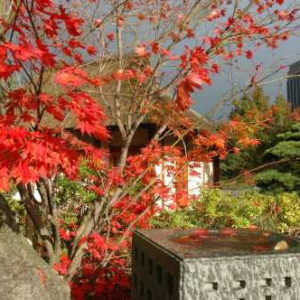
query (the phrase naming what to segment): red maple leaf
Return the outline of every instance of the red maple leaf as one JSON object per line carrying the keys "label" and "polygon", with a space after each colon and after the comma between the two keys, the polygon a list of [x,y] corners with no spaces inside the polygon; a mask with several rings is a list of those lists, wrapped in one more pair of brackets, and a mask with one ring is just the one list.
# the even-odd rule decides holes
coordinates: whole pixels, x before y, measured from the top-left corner
{"label": "red maple leaf", "polygon": [[135,52],[138,56],[143,57],[147,57],[148,55],[148,54],[145,47],[141,45],[142,46],[138,46],[135,50]]}
{"label": "red maple leaf", "polygon": [[251,50],[247,50],[245,53],[247,59],[252,59],[253,57],[253,52]]}
{"label": "red maple leaf", "polygon": [[111,32],[107,34],[107,38],[111,41],[113,41],[115,38],[115,36],[113,32]]}
{"label": "red maple leaf", "polygon": [[80,69],[76,67],[67,67],[56,73],[54,81],[57,83],[63,86],[70,86],[77,87],[81,86],[87,82],[87,74],[83,71]]}
{"label": "red maple leaf", "polygon": [[86,48],[86,49],[89,55],[95,55],[97,52],[97,48],[95,46],[91,45]]}

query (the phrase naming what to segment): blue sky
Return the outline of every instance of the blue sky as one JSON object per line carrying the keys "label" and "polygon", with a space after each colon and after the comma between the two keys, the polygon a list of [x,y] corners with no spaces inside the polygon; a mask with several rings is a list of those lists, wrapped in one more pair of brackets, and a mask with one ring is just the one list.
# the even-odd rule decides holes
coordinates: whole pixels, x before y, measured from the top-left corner
{"label": "blue sky", "polygon": [[[250,72],[253,71],[253,66],[262,62],[264,74],[268,74],[275,70],[279,66],[287,66],[296,61],[300,60],[300,36],[293,36],[287,41],[280,44],[279,48],[275,50],[265,49],[255,54],[254,60],[249,61],[243,59],[229,67],[223,69],[223,72],[214,78],[212,86],[206,87],[202,91],[198,92],[194,95],[194,100],[195,102],[194,109],[203,115],[209,114],[214,106],[226,98],[226,93],[230,93],[232,86],[242,89],[247,83],[250,77]],[[286,79],[284,78],[288,70],[288,66],[286,69],[270,78],[268,80],[263,86],[267,94],[268,94],[273,101],[277,94],[281,93],[286,97]],[[225,105],[221,105],[216,111],[215,118],[224,118],[230,109],[230,104]]]}

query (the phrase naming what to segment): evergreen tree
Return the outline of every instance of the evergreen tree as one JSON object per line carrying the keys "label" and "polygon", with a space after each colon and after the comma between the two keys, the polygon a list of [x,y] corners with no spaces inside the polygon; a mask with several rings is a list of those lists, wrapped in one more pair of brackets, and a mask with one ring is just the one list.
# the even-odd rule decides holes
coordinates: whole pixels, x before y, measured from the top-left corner
{"label": "evergreen tree", "polygon": [[[263,157],[266,150],[275,144],[277,135],[290,129],[293,123],[293,119],[290,105],[280,93],[277,97],[273,105],[270,99],[261,87],[255,87],[251,93],[247,93],[239,100],[233,102],[234,107],[230,115],[230,119],[235,119],[252,125],[257,120],[262,119],[266,114],[266,118],[270,118],[268,127],[265,123],[257,124],[256,129],[252,137],[257,138],[260,142],[260,144],[256,146],[252,146],[242,150],[239,155],[233,154],[229,154],[226,159],[221,165],[222,173],[222,179],[228,179],[233,178],[241,174],[242,171],[254,169],[264,163],[264,159]],[[230,141],[234,144],[236,141]]]}
{"label": "evergreen tree", "polygon": [[239,100],[233,101],[234,108],[233,109],[230,115],[230,118],[238,117],[244,121],[249,121],[249,122],[253,121],[253,117],[260,115],[270,108],[270,98],[266,95],[265,95],[264,91],[261,87],[257,86],[253,89],[252,93],[245,93],[243,97]]}
{"label": "evergreen tree", "polygon": [[274,121],[272,125],[275,125],[270,128],[270,129],[276,133],[281,133],[289,130],[294,122],[294,118],[292,113],[291,106],[286,100],[282,94],[279,94],[276,98],[274,105],[275,109],[274,116]]}
{"label": "evergreen tree", "polygon": [[271,147],[265,151],[264,159],[264,163],[269,163],[271,167],[256,174],[255,178],[258,186],[259,186],[266,190],[272,191],[276,190],[293,191],[300,192],[300,122],[298,122],[292,126],[291,130],[277,135],[277,141],[274,146]]}

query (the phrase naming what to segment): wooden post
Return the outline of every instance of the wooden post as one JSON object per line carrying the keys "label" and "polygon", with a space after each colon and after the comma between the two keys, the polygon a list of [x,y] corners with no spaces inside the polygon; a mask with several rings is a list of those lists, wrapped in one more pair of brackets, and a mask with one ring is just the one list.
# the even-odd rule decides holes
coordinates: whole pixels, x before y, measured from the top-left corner
{"label": "wooden post", "polygon": [[220,159],[219,157],[215,157],[213,160],[213,182],[215,187],[219,186],[220,177],[221,173],[220,170]]}

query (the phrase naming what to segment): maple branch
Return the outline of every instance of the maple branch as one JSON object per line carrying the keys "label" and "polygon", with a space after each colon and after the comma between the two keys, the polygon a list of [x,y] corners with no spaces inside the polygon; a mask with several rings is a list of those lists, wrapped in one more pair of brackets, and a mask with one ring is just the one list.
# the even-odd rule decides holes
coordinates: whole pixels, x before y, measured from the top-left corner
{"label": "maple branch", "polygon": [[84,253],[87,246],[87,241],[83,242],[78,246],[79,241],[83,237],[87,237],[91,234],[98,224],[100,217],[107,202],[103,201],[101,203],[97,202],[94,203],[94,207],[89,211],[87,215],[84,219],[76,234],[75,240],[71,254],[72,260],[66,275],[68,279],[73,279],[76,274],[81,263],[82,257]]}
{"label": "maple branch", "polygon": [[[153,208],[154,205],[156,205],[158,200],[160,200],[159,197],[154,197],[152,203],[137,216],[134,220],[130,222],[125,230],[125,231],[119,240],[116,246],[120,246],[125,239],[127,239],[127,235],[132,229],[135,225],[149,210]],[[98,264],[93,275],[90,280],[90,282],[92,285],[97,278],[97,277],[101,269],[101,268],[106,266],[108,262],[110,262],[112,258],[115,254],[117,250],[113,250],[99,263]],[[148,190],[156,183],[158,179],[154,178],[151,182],[134,197],[123,210],[127,210],[136,200],[140,198],[140,195]],[[169,185],[173,184],[177,175],[181,172],[185,165],[186,164],[182,165],[180,169],[178,169],[175,175],[170,182]],[[107,215],[107,220],[111,219],[118,213],[111,210],[111,215],[108,217]],[[110,234],[109,230],[107,234]],[[107,250],[105,253],[107,254]]]}
{"label": "maple branch", "polygon": [[[121,119],[120,102],[120,94],[122,86],[122,84],[121,80],[118,80],[116,93],[114,98],[115,102],[116,118],[117,124],[119,128],[123,141],[125,141],[127,137],[127,134],[126,129]],[[118,7],[114,7],[116,14],[116,21],[115,19],[116,24],[117,44],[117,51],[119,68],[121,71],[123,67],[123,45],[122,30],[122,26],[119,26],[118,21],[119,23],[119,7],[117,6]]]}
{"label": "maple branch", "polygon": [[[263,169],[264,169],[282,164],[288,162],[295,161],[299,161],[300,159],[300,158],[284,158],[279,160],[266,163],[247,171],[248,174],[254,173]],[[241,175],[235,176],[235,177],[221,182],[221,184],[232,182],[244,177],[246,175],[242,174],[239,174]]]}
{"label": "maple branch", "polygon": [[[19,15],[21,5],[23,1],[21,0],[16,0],[18,1],[14,1],[16,7],[14,9],[12,6],[12,0],[11,2],[8,14],[8,18],[7,18],[6,22],[8,25],[15,24],[16,21]],[[0,40],[4,42],[6,33],[9,31],[9,26],[5,26],[5,27],[0,28]],[[6,4],[4,0],[2,3],[0,1],[0,19],[5,13],[6,8],[5,6]],[[11,31],[14,32],[14,30]]]}

